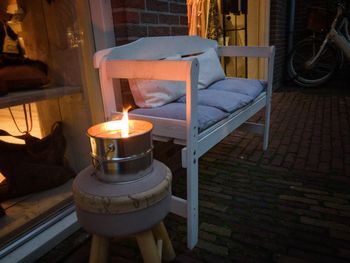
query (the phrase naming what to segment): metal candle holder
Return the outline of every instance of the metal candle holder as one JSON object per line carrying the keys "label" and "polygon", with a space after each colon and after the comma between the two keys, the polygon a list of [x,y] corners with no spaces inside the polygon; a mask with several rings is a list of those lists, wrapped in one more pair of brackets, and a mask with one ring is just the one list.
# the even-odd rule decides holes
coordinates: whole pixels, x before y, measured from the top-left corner
{"label": "metal candle holder", "polygon": [[90,139],[92,163],[94,167],[97,178],[108,183],[122,183],[131,182],[139,179],[146,175],[152,171],[153,157],[153,153],[152,132],[153,126],[150,122],[139,120],[128,120],[129,131],[127,136],[122,135],[121,130],[114,130],[110,128],[113,123],[118,121],[107,122],[95,125],[91,127],[87,130],[87,134]]}

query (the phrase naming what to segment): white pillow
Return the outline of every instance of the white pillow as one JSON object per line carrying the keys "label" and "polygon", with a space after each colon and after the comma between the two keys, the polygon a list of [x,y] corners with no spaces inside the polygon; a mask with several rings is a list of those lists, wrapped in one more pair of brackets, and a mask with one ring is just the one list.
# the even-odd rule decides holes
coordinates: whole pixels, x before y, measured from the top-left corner
{"label": "white pillow", "polygon": [[[135,102],[138,107],[145,108],[150,108],[162,106],[179,98],[185,94],[186,87],[184,82],[176,81],[152,80],[129,79],[129,84]],[[211,84],[219,80],[225,79],[225,75],[221,67],[221,65],[217,55],[214,49],[210,48],[202,54],[183,58],[183,60],[190,60],[197,57],[199,64],[199,72],[198,89],[203,89],[207,87]],[[169,57],[165,60],[180,60],[182,56],[178,55],[177,56]]]}
{"label": "white pillow", "polygon": [[196,56],[192,56],[183,58],[183,60],[189,60],[193,58],[197,58],[199,63],[199,70],[198,89],[202,89],[206,88],[213,83],[219,80],[225,79],[225,74],[221,66],[221,64],[214,48],[210,48],[203,53]]}
{"label": "white pillow", "polygon": [[[129,84],[135,103],[138,107],[145,108],[150,108],[162,106],[179,98],[185,94],[185,83],[178,81],[152,80],[129,79]],[[180,55],[169,57],[164,60],[182,60]]]}

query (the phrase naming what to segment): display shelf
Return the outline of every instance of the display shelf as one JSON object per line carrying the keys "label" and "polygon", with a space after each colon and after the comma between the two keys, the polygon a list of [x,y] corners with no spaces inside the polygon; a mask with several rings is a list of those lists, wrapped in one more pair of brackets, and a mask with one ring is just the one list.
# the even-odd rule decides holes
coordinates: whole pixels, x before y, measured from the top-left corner
{"label": "display shelf", "polygon": [[0,108],[4,108],[23,104],[28,103],[61,97],[66,95],[70,95],[82,92],[82,88],[78,86],[62,86],[60,87],[51,87],[43,89],[18,92],[11,92],[4,96],[0,97]]}

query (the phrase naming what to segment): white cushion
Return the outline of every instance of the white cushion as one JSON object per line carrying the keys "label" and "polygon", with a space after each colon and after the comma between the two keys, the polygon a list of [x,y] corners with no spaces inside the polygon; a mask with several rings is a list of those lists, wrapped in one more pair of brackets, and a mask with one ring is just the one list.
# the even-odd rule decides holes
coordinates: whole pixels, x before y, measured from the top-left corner
{"label": "white cushion", "polygon": [[225,79],[225,74],[222,68],[218,57],[216,51],[212,48],[209,49],[200,55],[182,58],[185,60],[189,60],[193,58],[197,58],[199,63],[199,72],[198,85],[198,89],[202,89],[206,88],[213,83],[219,80]]}
{"label": "white cushion", "polygon": [[[131,90],[134,100],[137,106],[143,108],[152,108],[161,106],[176,100],[185,94],[186,87],[184,82],[175,81],[153,80],[149,80],[129,79],[130,90]],[[182,60],[189,60],[197,57],[199,64],[199,72],[198,89],[202,89],[207,87],[214,82],[225,78],[225,75],[221,67],[221,65],[217,55],[214,49],[210,48],[205,52],[199,55],[186,57]],[[181,55],[169,57],[166,60],[181,60]]]}
{"label": "white cushion", "polygon": [[[177,99],[185,94],[185,84],[181,82],[175,81],[153,80],[149,80],[129,79],[129,84],[135,103],[138,107],[145,108],[149,108],[158,107],[173,101]],[[181,60],[181,55],[169,57],[165,60]]]}

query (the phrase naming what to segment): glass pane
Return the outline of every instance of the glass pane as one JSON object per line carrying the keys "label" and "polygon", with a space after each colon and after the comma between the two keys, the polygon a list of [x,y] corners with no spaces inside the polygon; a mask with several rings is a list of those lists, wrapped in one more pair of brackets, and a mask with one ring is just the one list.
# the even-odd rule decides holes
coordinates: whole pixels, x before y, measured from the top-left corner
{"label": "glass pane", "polygon": [[[20,174],[11,170],[5,169],[4,176],[0,175],[0,197],[1,205],[6,214],[0,217],[0,247],[4,246],[11,240],[28,231],[72,202],[71,185],[72,179],[76,172],[80,170],[88,164],[89,143],[84,134],[90,122],[88,107],[81,93],[67,97],[63,97],[32,103],[30,114],[27,106],[27,117],[28,123],[32,123],[33,128],[29,133],[36,138],[45,138],[52,133],[53,124],[58,121],[62,122],[63,132],[66,143],[65,156],[56,157],[60,160],[54,163],[39,160],[32,161],[31,153],[22,153],[28,160],[19,159],[17,167],[34,167],[35,171],[24,171]],[[1,13],[11,12],[12,20],[7,21],[8,26],[16,33],[22,54],[14,55],[26,62],[40,61],[48,67],[48,84],[39,88],[43,90],[58,86],[67,88],[72,87],[82,86],[81,61],[81,40],[83,36],[77,22],[76,1],[66,0],[8,0],[0,4]],[[12,107],[13,118],[7,109],[0,109],[0,128],[14,135],[21,135],[14,123],[14,119],[22,130],[26,129],[23,106]],[[14,181],[29,192],[25,194],[21,191],[10,193],[10,189],[15,189]],[[0,140],[15,143],[23,143],[23,140],[0,136]],[[44,144],[36,148],[41,154],[51,147],[58,147]],[[31,88],[25,89],[30,85],[25,85],[21,91],[30,94]],[[30,189],[37,189],[35,181],[43,185],[40,191]],[[7,165],[1,163],[8,159],[2,158],[0,154],[0,168]],[[29,83],[29,78],[20,80],[25,84]],[[57,184],[53,188],[52,181],[57,180]],[[52,171],[48,177],[47,170]],[[21,184],[22,176],[24,180]]]}

